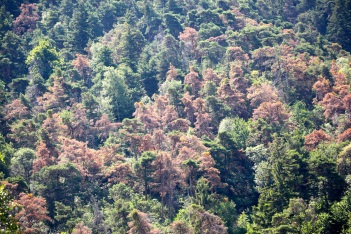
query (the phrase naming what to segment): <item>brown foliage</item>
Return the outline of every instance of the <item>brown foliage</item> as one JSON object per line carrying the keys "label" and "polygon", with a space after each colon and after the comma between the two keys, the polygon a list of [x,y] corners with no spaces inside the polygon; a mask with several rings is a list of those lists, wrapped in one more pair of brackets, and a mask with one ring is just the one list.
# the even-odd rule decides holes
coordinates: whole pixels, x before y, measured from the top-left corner
{"label": "brown foliage", "polygon": [[347,80],[345,74],[340,71],[338,65],[333,61],[330,71],[334,80],[334,86],[331,91],[329,82],[323,78],[321,78],[315,83],[313,87],[316,91],[317,97],[316,101],[321,100],[318,104],[322,106],[324,110],[324,115],[326,119],[335,119],[341,114],[346,112],[350,112],[351,106],[351,100],[350,85],[347,84]]}
{"label": "brown foliage", "polygon": [[171,233],[178,234],[191,234],[193,233],[188,226],[188,225],[185,221],[181,220],[177,221],[175,221],[170,225],[171,227],[171,231],[172,229]]}
{"label": "brown foliage", "polygon": [[78,223],[73,230],[71,234],[92,234],[91,228],[90,230],[86,225],[85,227],[84,223]]}
{"label": "brown foliage", "polygon": [[201,90],[202,86],[203,85],[201,80],[200,79],[199,74],[192,68],[190,68],[190,72],[184,77],[184,84],[187,84],[191,86],[191,91],[192,95],[198,96],[199,91]]}
{"label": "brown foliage", "polygon": [[184,31],[180,33],[179,38],[184,44],[186,49],[188,50],[188,53],[193,54],[191,55],[196,56],[196,50],[198,39],[198,33],[195,29],[188,27],[186,27]]}
{"label": "brown foliage", "polygon": [[335,117],[339,114],[343,113],[344,109],[343,103],[339,96],[332,92],[326,94],[323,99],[320,103],[324,109],[324,114],[325,118],[330,119]]}
{"label": "brown foliage", "polygon": [[315,90],[316,94],[316,99],[317,101],[322,100],[325,95],[326,94],[331,91],[331,86],[329,81],[323,77],[319,77],[317,82],[313,85],[313,90]]}
{"label": "brown foliage", "polygon": [[190,123],[188,120],[181,118],[179,118],[171,122],[168,126],[169,131],[174,131],[187,132],[187,131],[189,127]]}
{"label": "brown foliage", "polygon": [[244,72],[242,68],[242,64],[240,63],[233,62],[230,67],[229,77],[230,79],[230,85],[242,93],[246,93],[248,86],[249,81],[244,77]]}
{"label": "brown foliage", "polygon": [[192,123],[194,123],[195,119],[195,109],[194,105],[193,100],[194,97],[187,92],[186,92],[181,100],[182,100],[183,103],[185,108],[184,107],[184,111],[186,114],[187,119]]}
{"label": "brown foliage", "polygon": [[22,3],[20,7],[21,12],[20,14],[15,20],[13,24],[14,30],[15,33],[20,35],[26,32],[27,31],[33,31],[36,27],[36,23],[39,19],[38,8],[36,4],[32,3],[33,4],[26,3]]}
{"label": "brown foliage", "polygon": [[47,214],[48,212],[46,206],[46,200],[40,197],[36,197],[31,194],[27,194],[21,193],[19,199],[14,201],[16,203],[22,208],[18,213],[16,213],[15,217],[18,221],[22,231],[25,233],[45,233],[45,225],[42,224],[42,221],[48,221],[52,222],[52,221]]}
{"label": "brown foliage", "polygon": [[135,103],[136,110],[133,114],[140,122],[144,124],[145,130],[150,133],[151,133],[155,130],[160,128],[164,130],[168,129],[172,126],[172,122],[178,119],[178,114],[170,103],[168,98],[166,96],[156,95],[154,103],[149,103],[145,105],[141,102]]}
{"label": "brown foliage", "polygon": [[83,79],[85,84],[89,84],[90,80],[89,79],[91,75],[91,71],[92,72],[89,66],[89,62],[88,58],[81,54],[76,54],[76,59],[72,61],[72,64],[76,70],[77,70],[79,74]]}
{"label": "brown foliage", "polygon": [[196,121],[194,124],[195,127],[194,130],[198,137],[207,136],[212,139],[214,137],[212,131],[211,123],[211,119],[210,114],[205,111],[207,111],[206,109],[205,100],[201,98],[197,98],[194,102],[194,107],[196,108],[197,112],[193,114],[196,116]]}
{"label": "brown foliage", "polygon": [[37,108],[38,108],[40,112],[46,111],[50,109],[58,109],[63,107],[66,105],[67,97],[68,97],[66,93],[65,92],[64,85],[64,81],[62,77],[55,76],[54,78],[53,85],[48,88],[49,92],[44,93],[43,97],[38,97],[37,102],[38,100],[38,104]]}
{"label": "brown foliage", "polygon": [[219,76],[212,70],[214,69],[208,68],[203,72],[203,77],[204,81],[211,81],[215,83],[216,85],[220,85],[219,84],[221,80]]}
{"label": "brown foliage", "polygon": [[102,159],[104,167],[105,166],[110,166],[115,163],[120,162],[124,160],[124,157],[121,155],[117,154],[117,149],[118,151],[119,145],[117,144],[113,145],[112,145],[101,147],[97,152],[101,159]]}
{"label": "brown foliage", "polygon": [[252,56],[252,58],[257,65],[259,66],[260,70],[262,70],[269,69],[272,65],[274,62],[276,52],[274,47],[263,47],[253,51]]}
{"label": "brown foliage", "polygon": [[87,140],[88,135],[90,126],[89,121],[86,116],[86,110],[83,105],[84,104],[78,103],[74,103],[69,109],[72,114],[72,115],[69,120],[65,120],[64,123],[65,124],[67,128],[65,129],[69,136],[78,140],[84,141]]}
{"label": "brown foliage", "polygon": [[219,97],[225,104],[231,108],[231,110],[232,114],[237,115],[242,115],[246,114],[245,97],[245,95],[239,91],[234,89],[231,87],[228,79],[223,79],[219,88],[217,92]]}
{"label": "brown foliage", "polygon": [[175,164],[170,155],[166,152],[159,152],[156,158],[152,164],[155,169],[155,173],[154,171],[153,176],[155,182],[153,187],[155,191],[159,192],[161,197],[162,211],[161,217],[164,218],[164,206],[167,201],[167,206],[169,210],[170,216],[172,217],[173,210],[174,204],[173,205],[174,199],[174,191],[177,185],[183,184],[184,180],[182,179],[182,175],[179,168]]}
{"label": "brown foliage", "polygon": [[351,140],[351,128],[347,128],[349,129],[346,129],[343,133],[338,135],[338,141],[342,142],[347,140]]}
{"label": "brown foliage", "polygon": [[11,103],[6,105],[5,108],[6,115],[5,115],[4,119],[8,121],[11,120],[16,120],[24,118],[28,116],[29,112],[28,108],[24,105],[22,103],[19,99],[16,99],[11,102]]}
{"label": "brown foliage", "polygon": [[60,135],[61,137],[66,130],[66,129],[64,125],[62,125],[62,121],[61,117],[57,114],[53,114],[49,113],[49,115],[47,119],[45,119],[41,127],[42,129],[42,139],[50,150],[54,150],[55,145],[58,144],[58,139]]}
{"label": "brown foliage", "polygon": [[34,161],[33,164],[33,172],[39,172],[42,168],[46,166],[53,165],[53,164],[56,160],[55,154],[54,154],[49,150],[44,142],[39,142],[36,153],[37,157]]}
{"label": "brown foliage", "polygon": [[284,106],[281,102],[277,101],[279,102],[265,102],[261,104],[258,108],[254,110],[253,117],[254,121],[260,118],[264,119],[269,123],[271,124],[276,123],[280,125],[285,125],[287,120],[289,119],[290,115],[286,110]]}
{"label": "brown foliage", "polygon": [[154,111],[153,106],[149,104],[145,104],[141,102],[138,102],[134,104],[136,110],[135,111],[133,114],[137,120],[144,124],[144,127],[147,132],[151,132],[155,129],[159,127],[160,127],[159,119],[155,112]]}
{"label": "brown foliage", "polygon": [[330,136],[326,135],[324,131],[320,129],[321,130],[315,130],[310,134],[305,136],[305,148],[310,151],[314,150],[321,142],[328,141],[330,140]]}
{"label": "brown foliage", "polygon": [[81,171],[82,175],[92,176],[99,173],[103,164],[103,159],[99,156],[101,156],[98,151],[88,148],[86,142],[80,142],[74,139],[65,138],[61,138],[60,153],[58,159],[61,163],[71,162],[77,166]]}
{"label": "brown foliage", "polygon": [[114,184],[123,183],[128,185],[132,183],[133,183],[133,178],[132,178],[134,174],[132,169],[130,163],[117,163],[106,169],[106,171],[104,173],[104,178],[108,183],[112,185]]}
{"label": "brown foliage", "polygon": [[227,55],[228,62],[234,61],[237,60],[243,61],[245,62],[249,60],[249,58],[248,54],[245,54],[241,47],[228,47],[227,52],[226,51]]}
{"label": "brown foliage", "polygon": [[205,179],[206,178],[207,179],[211,186],[211,189],[214,190],[220,186],[221,182],[220,173],[218,169],[216,168],[215,167],[215,162],[209,152],[204,152],[205,153],[202,153],[200,159],[199,157],[200,165],[200,170],[203,171]]}
{"label": "brown foliage", "polygon": [[155,148],[154,144],[152,140],[152,136],[149,134],[147,134],[143,136],[141,140],[141,143],[139,148],[139,152],[142,152],[155,150]]}
{"label": "brown foliage", "polygon": [[196,219],[196,224],[200,231],[204,234],[227,234],[227,228],[224,223],[219,217],[208,212],[203,210],[202,208],[193,206],[191,209],[194,219]]}
{"label": "brown foliage", "polygon": [[104,113],[99,120],[97,120],[94,126],[95,133],[97,134],[98,138],[102,140],[106,140],[111,132],[117,130],[121,125],[121,123],[112,123],[108,117],[108,115]]}
{"label": "brown foliage", "polygon": [[128,234],[150,234],[151,232],[151,226],[147,217],[147,214],[144,213],[138,210],[134,210],[130,213],[129,217],[131,220],[132,221],[128,223],[129,229]]}
{"label": "brown foliage", "polygon": [[345,85],[347,85],[347,80],[345,74],[340,71],[340,67],[338,66],[334,60],[333,59],[332,64],[330,70],[331,73],[335,83],[336,88],[337,87]]}
{"label": "brown foliage", "polygon": [[261,83],[263,84],[253,85],[248,89],[248,93],[247,98],[250,99],[250,105],[255,108],[256,108],[261,104],[265,102],[274,102],[279,101],[277,91],[273,86],[268,83]]}
{"label": "brown foliage", "polygon": [[177,78],[178,74],[175,67],[171,64],[169,70],[168,69],[166,80],[168,81],[175,80]]}

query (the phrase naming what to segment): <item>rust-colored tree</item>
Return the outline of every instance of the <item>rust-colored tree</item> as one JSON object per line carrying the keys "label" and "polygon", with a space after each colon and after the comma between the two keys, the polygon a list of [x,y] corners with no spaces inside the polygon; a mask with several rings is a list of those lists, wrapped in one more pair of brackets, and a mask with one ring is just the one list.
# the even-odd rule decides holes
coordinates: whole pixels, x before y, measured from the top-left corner
{"label": "rust-colored tree", "polygon": [[230,107],[232,115],[236,115],[241,116],[246,114],[245,97],[245,95],[239,91],[234,89],[230,86],[229,80],[226,78],[221,81],[221,84],[217,92],[220,99],[229,107]]}
{"label": "rust-colored tree", "polygon": [[92,72],[89,66],[89,61],[87,57],[81,54],[76,54],[76,59],[72,61],[72,64],[82,78],[85,84],[89,87],[91,86],[91,74]]}
{"label": "rust-colored tree", "polygon": [[97,120],[95,124],[93,130],[94,128],[95,132],[100,140],[106,140],[111,132],[112,132],[118,129],[121,125],[121,123],[112,123],[109,118],[108,115],[104,113],[100,118],[101,119]]}
{"label": "rust-colored tree", "polygon": [[22,104],[21,100],[17,99],[14,99],[13,101],[5,106],[5,112],[6,114],[4,118],[5,120],[10,121],[17,120],[28,117],[29,113],[28,107]]}
{"label": "rust-colored tree", "polygon": [[193,101],[193,96],[192,96],[187,92],[186,92],[181,100],[183,100],[182,101],[184,105],[184,111],[186,115],[186,118],[193,124],[195,121],[195,112],[196,112]]}
{"label": "rust-colored tree", "polygon": [[218,86],[221,80],[219,76],[212,70],[214,69],[208,68],[203,72],[203,77],[204,81],[211,81],[217,85]]}
{"label": "rust-colored tree", "polygon": [[200,165],[199,165],[202,172],[204,176],[208,181],[211,187],[211,190],[214,191],[221,185],[221,181],[220,174],[219,170],[215,167],[215,162],[210,153],[208,152],[203,152],[201,155],[200,159],[199,157]]}
{"label": "rust-colored tree", "polygon": [[129,228],[128,234],[150,234],[150,232],[152,228],[147,217],[147,214],[144,213],[138,210],[134,209],[135,210],[132,210],[128,217],[131,221],[128,224]]}
{"label": "rust-colored tree", "polygon": [[21,35],[26,32],[29,31],[33,31],[36,27],[36,23],[40,18],[39,14],[38,13],[38,6],[34,3],[22,3],[20,7],[21,12],[20,14],[15,20],[13,24],[13,29],[16,34]]}
{"label": "rust-colored tree", "polygon": [[68,101],[68,96],[65,91],[64,87],[65,81],[64,83],[63,77],[55,76],[54,77],[53,85],[48,88],[49,92],[44,93],[43,97],[38,97],[37,102],[38,100],[38,104],[37,109],[41,112],[46,111],[50,109],[58,109],[62,108],[67,105],[66,101]]}
{"label": "rust-colored tree", "polygon": [[254,120],[261,118],[265,120],[270,124],[278,124],[282,126],[285,125],[290,116],[290,115],[287,111],[282,103],[278,101],[279,102],[265,102],[261,104],[258,108],[254,110],[253,117]]}
{"label": "rust-colored tree", "polygon": [[99,152],[95,150],[88,148],[87,143],[85,142],[80,142],[74,139],[64,138],[59,139],[61,143],[60,147],[60,151],[58,159],[58,162],[61,163],[71,162],[76,165],[76,167],[80,170],[82,175],[87,176],[93,176],[99,173],[103,164],[103,160],[100,156]]}
{"label": "rust-colored tree", "polygon": [[323,77],[319,77],[317,82],[313,85],[313,89],[315,92],[316,93],[315,102],[320,101],[322,100],[325,95],[331,91],[331,85],[329,81],[325,78]]}
{"label": "rust-colored tree", "polygon": [[24,233],[47,233],[47,226],[42,222],[47,221],[52,222],[48,215],[48,211],[46,207],[46,200],[40,197],[36,197],[31,194],[27,194],[21,193],[19,199],[14,201],[20,208],[20,212],[16,213],[15,217],[18,221],[21,229]]}
{"label": "rust-colored tree", "polygon": [[174,206],[175,192],[176,186],[183,183],[182,176],[178,167],[176,166],[174,161],[167,152],[159,152],[156,158],[153,162],[153,166],[155,171],[153,174],[153,180],[155,181],[154,188],[160,194],[162,207],[161,212],[161,217],[163,221],[165,218],[165,213],[164,209],[167,204],[168,209],[169,217],[172,218],[174,213]]}
{"label": "rust-colored tree", "polygon": [[248,90],[247,98],[250,99],[250,104],[253,108],[257,108],[258,106],[264,102],[274,102],[279,101],[278,94],[277,90],[271,84],[267,83],[263,83],[261,84],[255,84],[251,86]]}
{"label": "rust-colored tree", "polygon": [[212,131],[211,122],[211,118],[209,113],[207,113],[205,102],[205,100],[201,98],[197,98],[194,102],[194,106],[197,111],[194,114],[196,118],[196,122],[194,124],[195,128],[194,129],[195,132],[198,137],[206,136],[210,138],[211,140],[214,137]]}
{"label": "rust-colored tree", "polygon": [[332,139],[331,138],[331,137],[327,135],[324,131],[320,129],[321,130],[315,130],[310,134],[305,136],[305,148],[310,151],[311,151],[317,148],[318,145],[323,142],[327,142]]}
{"label": "rust-colored tree", "polygon": [[56,160],[56,151],[55,153],[51,153],[44,142],[39,142],[38,146],[37,144],[37,149],[36,154],[37,158],[33,161],[33,172],[39,172],[42,168],[46,166],[53,165]]}
{"label": "rust-colored tree", "polygon": [[86,226],[85,227],[84,223],[78,223],[74,228],[71,234],[92,234],[92,230]]}
{"label": "rust-colored tree", "polygon": [[199,91],[200,91],[202,86],[202,82],[200,79],[199,74],[195,71],[193,67],[192,68],[191,66],[190,71],[184,78],[184,84],[189,85],[191,88],[191,94],[195,96],[196,97],[198,97]]}
{"label": "rust-colored tree", "polygon": [[198,38],[198,33],[195,28],[186,27],[184,31],[180,33],[179,38],[182,43],[183,41],[184,49],[184,53],[192,59],[197,57],[198,52],[196,48],[197,48]]}
{"label": "rust-colored tree", "polygon": [[175,67],[171,64],[170,63],[170,67],[167,73],[166,81],[167,79],[167,81],[171,81],[176,79],[178,75],[178,73]]}
{"label": "rust-colored tree", "polygon": [[229,75],[230,81],[229,82],[231,86],[242,93],[246,93],[248,88],[249,81],[244,76],[244,71],[242,67],[243,66],[241,62],[233,62],[230,67],[230,70]]}
{"label": "rust-colored tree", "polygon": [[228,47],[226,52],[226,56],[229,63],[230,62],[237,60],[244,62],[246,62],[250,59],[249,58],[248,54],[244,53],[243,49],[240,47]]}

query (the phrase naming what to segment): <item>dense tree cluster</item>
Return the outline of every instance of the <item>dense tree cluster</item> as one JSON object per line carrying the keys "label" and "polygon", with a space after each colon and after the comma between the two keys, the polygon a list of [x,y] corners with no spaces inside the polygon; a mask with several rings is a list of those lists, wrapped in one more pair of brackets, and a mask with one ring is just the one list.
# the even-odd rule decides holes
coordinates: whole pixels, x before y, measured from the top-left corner
{"label": "dense tree cluster", "polygon": [[89,0],[83,1],[71,0],[4,0],[0,9],[0,230],[5,233],[129,233],[133,234],[170,233],[351,233],[351,227],[351,0],[256,0]]}

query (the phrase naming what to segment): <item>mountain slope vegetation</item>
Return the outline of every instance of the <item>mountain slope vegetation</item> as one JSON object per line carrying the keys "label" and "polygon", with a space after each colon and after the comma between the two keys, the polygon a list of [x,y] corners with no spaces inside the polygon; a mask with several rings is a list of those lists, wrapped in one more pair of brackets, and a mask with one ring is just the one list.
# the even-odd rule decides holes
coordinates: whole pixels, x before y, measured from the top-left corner
{"label": "mountain slope vegetation", "polygon": [[139,0],[3,0],[0,10],[0,228],[5,233],[230,233],[351,233],[351,88],[351,0],[345,0]]}

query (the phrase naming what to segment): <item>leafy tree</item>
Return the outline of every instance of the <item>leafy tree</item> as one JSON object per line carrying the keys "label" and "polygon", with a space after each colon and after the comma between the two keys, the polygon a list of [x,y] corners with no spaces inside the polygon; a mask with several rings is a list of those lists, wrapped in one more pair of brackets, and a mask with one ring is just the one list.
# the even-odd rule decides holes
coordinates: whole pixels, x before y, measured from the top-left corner
{"label": "leafy tree", "polygon": [[181,68],[183,64],[181,62],[181,58],[179,42],[170,34],[167,34],[163,39],[162,43],[160,47],[160,51],[156,56],[157,74],[157,78],[160,82],[161,81],[165,80],[168,71],[171,64],[175,67],[177,68]]}
{"label": "leafy tree", "polygon": [[33,194],[25,194],[21,193],[19,199],[14,201],[20,208],[20,210],[15,216],[16,219],[19,220],[19,225],[21,230],[26,233],[46,233],[47,228],[43,221],[47,221],[51,222],[51,220],[47,214],[48,212],[46,208],[46,202],[44,198],[38,197],[33,196]]}
{"label": "leafy tree", "polygon": [[26,68],[25,59],[26,61],[25,53],[26,53],[23,47],[23,42],[20,37],[11,31],[7,31],[3,36],[0,43],[0,49],[1,53],[0,58],[0,78],[7,83],[10,83],[12,79],[20,77],[26,73]]}
{"label": "leafy tree", "polygon": [[32,173],[32,165],[34,160],[36,156],[34,150],[27,148],[21,148],[15,153],[13,158],[11,160],[11,174],[17,176],[19,175],[23,177],[25,181],[29,184]]}
{"label": "leafy tree", "polygon": [[54,220],[55,216],[55,202],[60,202],[66,205],[73,207],[73,204],[75,196],[79,196],[81,193],[81,187],[83,180],[81,174],[78,170],[72,163],[67,163],[63,164],[49,166],[42,168],[35,176],[35,191],[40,195],[46,199],[50,218]]}
{"label": "leafy tree", "polygon": [[327,28],[327,34],[330,40],[336,42],[340,43],[346,50],[350,50],[350,39],[351,31],[350,18],[351,2],[347,0],[336,0],[333,9],[331,16],[330,16]]}
{"label": "leafy tree", "polygon": [[185,220],[189,225],[193,231],[193,233],[228,233],[227,229],[224,225],[223,221],[217,216],[210,213],[206,211],[200,206],[193,204],[191,204],[191,205],[180,211],[177,216],[176,220]]}
{"label": "leafy tree", "polygon": [[13,24],[15,33],[19,34],[20,35],[28,31],[30,31],[29,32],[34,30],[36,26],[36,21],[38,21],[39,20],[38,7],[36,4],[30,3],[26,3],[28,4],[21,4],[20,11],[21,9],[21,14],[16,18]]}
{"label": "leafy tree", "polygon": [[146,214],[134,209],[129,215],[129,216],[131,220],[128,224],[130,228],[128,232],[127,233],[131,234],[135,234],[139,233],[142,234],[146,234],[150,232],[151,230],[151,226],[148,221],[147,218]]}
{"label": "leafy tree", "polygon": [[142,154],[141,156],[134,166],[134,170],[136,170],[136,174],[139,175],[140,179],[143,180],[144,184],[144,188],[145,200],[148,200],[148,194],[150,189],[149,186],[150,182],[152,182],[152,176],[151,176],[153,172],[154,171],[152,165],[154,159],[155,161],[156,156],[153,152],[147,151],[143,153]]}
{"label": "leafy tree", "polygon": [[[179,19],[178,19],[177,15],[168,13],[167,12],[164,16],[164,18],[165,24],[168,30],[168,33],[172,35],[176,39],[183,30],[183,28],[181,24]],[[175,0],[173,0],[168,1],[171,2]]]}
{"label": "leafy tree", "polygon": [[91,7],[88,2],[82,3],[84,2],[78,2],[77,6],[73,9],[73,13],[72,18],[69,24],[69,37],[66,43],[66,47],[70,47],[73,52],[78,53],[84,53],[84,49],[87,45],[89,38],[93,38],[95,36],[100,36],[102,33],[102,31],[96,15],[90,11]]}
{"label": "leafy tree", "polygon": [[123,63],[127,64],[133,71],[136,71],[137,66],[137,62],[145,44],[145,39],[141,32],[136,28],[135,28],[131,25],[127,23],[123,25],[123,32],[121,35],[120,42],[117,49],[119,50],[120,62]]}
{"label": "leafy tree", "polygon": [[12,200],[9,195],[8,192],[3,184],[1,184],[0,187],[0,212],[1,210],[0,217],[0,226],[4,233],[16,233],[20,230],[19,229],[16,219],[14,218],[12,214],[12,210],[14,209],[14,206],[10,204]]}
{"label": "leafy tree", "polygon": [[104,110],[109,114],[111,118],[114,118],[120,121],[127,117],[130,117],[133,111],[133,103],[131,98],[131,94],[126,83],[125,77],[124,77],[122,72],[119,70],[111,68],[108,68],[104,74],[104,78],[102,86],[103,90],[102,91],[102,103]]}
{"label": "leafy tree", "polygon": [[246,147],[246,142],[249,136],[249,130],[247,122],[244,120],[238,117],[234,118],[227,118],[222,120],[219,126],[218,133],[226,132],[230,135],[231,135],[232,140],[235,142],[235,146],[239,149],[245,149]]}
{"label": "leafy tree", "polygon": [[48,78],[53,71],[53,68],[58,65],[60,61],[59,59],[59,55],[55,48],[53,48],[52,44],[46,39],[42,39],[42,41],[41,39],[36,47],[35,47],[30,51],[26,61],[26,64],[30,66],[30,69],[36,70],[44,79],[48,79]]}
{"label": "leafy tree", "polygon": [[335,156],[338,154],[338,148],[333,145],[325,145],[321,144],[316,150],[312,151],[308,164],[312,175],[311,186],[313,190],[315,190],[320,198],[320,205],[322,210],[328,210],[331,206],[333,202],[341,198],[345,188],[345,182],[343,178],[337,173],[336,168]]}

